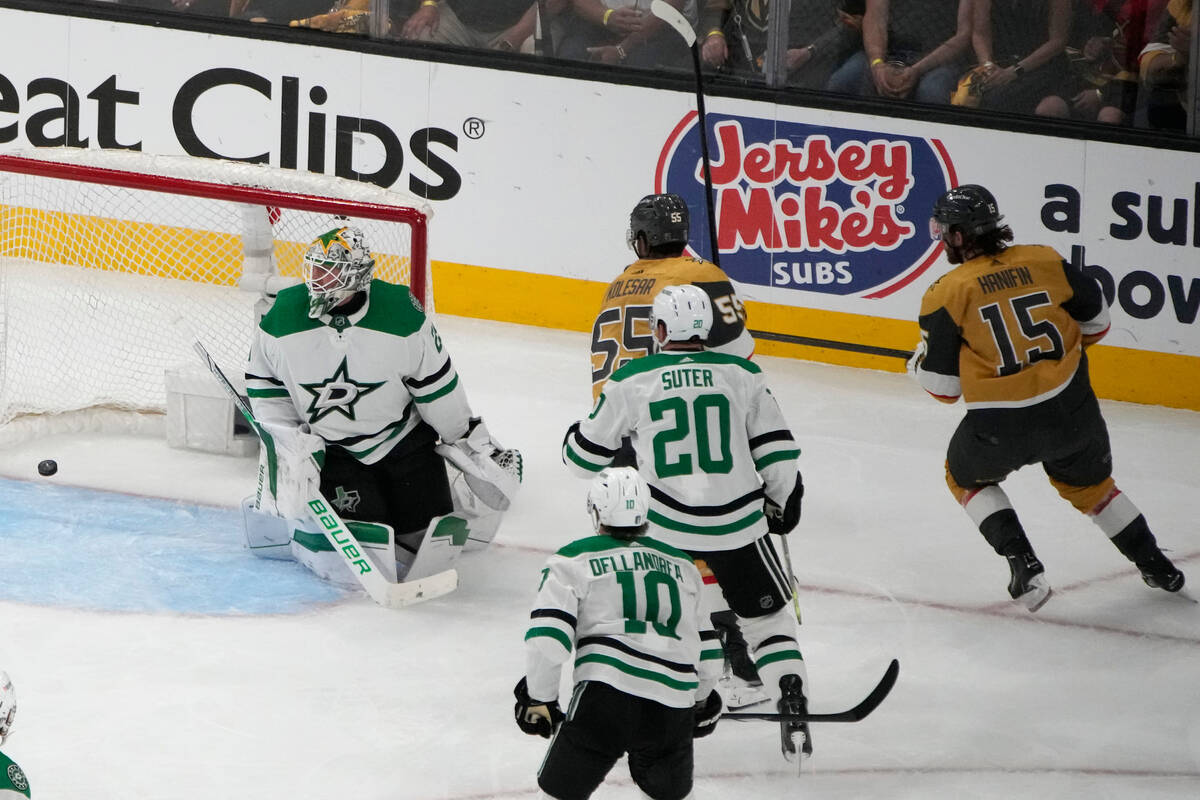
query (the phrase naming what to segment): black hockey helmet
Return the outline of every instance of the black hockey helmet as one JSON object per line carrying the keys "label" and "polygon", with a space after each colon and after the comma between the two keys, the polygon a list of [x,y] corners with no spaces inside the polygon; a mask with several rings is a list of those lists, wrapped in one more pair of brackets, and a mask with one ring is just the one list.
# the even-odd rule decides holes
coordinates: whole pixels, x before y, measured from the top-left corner
{"label": "black hockey helmet", "polygon": [[646,195],[636,204],[630,216],[630,225],[628,233],[628,242],[632,248],[640,236],[644,237],[647,246],[652,247],[675,244],[686,246],[689,240],[690,221],[688,207],[681,196],[671,193]]}
{"label": "black hockey helmet", "polygon": [[958,227],[966,236],[975,237],[994,230],[1000,227],[1003,216],[999,214],[996,200],[989,190],[982,186],[974,184],[966,184],[951,189],[940,196],[934,205],[931,223],[931,235],[938,240],[953,227]]}

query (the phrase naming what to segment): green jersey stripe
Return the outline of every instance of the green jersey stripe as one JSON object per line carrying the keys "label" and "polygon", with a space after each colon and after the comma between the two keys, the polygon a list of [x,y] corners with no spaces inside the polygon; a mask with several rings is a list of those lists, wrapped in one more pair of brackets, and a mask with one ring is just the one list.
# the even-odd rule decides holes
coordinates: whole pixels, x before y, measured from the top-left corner
{"label": "green jersey stripe", "polygon": [[652,509],[648,515],[649,521],[664,528],[678,532],[703,535],[721,535],[740,531],[753,525],[763,518],[763,511],[755,510],[742,519],[723,525],[710,526],[689,524],[668,518]]}
{"label": "green jersey stripe", "polygon": [[545,626],[531,627],[527,632],[524,637],[526,641],[536,637],[552,638],[562,644],[567,651],[571,652],[573,648],[572,642],[569,636],[559,629]]}
{"label": "green jersey stripe", "polygon": [[582,468],[591,472],[599,472],[603,469],[605,465],[599,465],[584,459],[578,455],[572,446],[568,443],[565,450],[567,457],[574,463]]}
{"label": "green jersey stripe", "polygon": [[417,403],[429,403],[453,391],[458,384],[458,377],[456,373],[454,378],[446,385],[440,389],[427,395],[420,396],[414,395],[413,398]]}
{"label": "green jersey stripe", "polygon": [[266,398],[289,397],[287,389],[281,388],[261,389],[247,388],[247,396],[253,398]]}
{"label": "green jersey stripe", "polygon": [[801,452],[797,449],[790,449],[788,450],[782,450],[762,456],[754,461],[756,470],[760,471],[767,466],[776,462],[789,459],[798,459]]}
{"label": "green jersey stripe", "polygon": [[756,667],[761,669],[764,665],[784,660],[803,660],[801,653],[797,650],[782,650],[763,656],[755,661]]}
{"label": "green jersey stripe", "polygon": [[576,667],[586,663],[600,663],[614,668],[631,676],[660,683],[670,688],[685,691],[694,691],[699,685],[698,681],[689,681],[679,680],[657,672],[636,667],[626,663],[616,658],[598,653],[592,653],[579,657],[575,662]]}

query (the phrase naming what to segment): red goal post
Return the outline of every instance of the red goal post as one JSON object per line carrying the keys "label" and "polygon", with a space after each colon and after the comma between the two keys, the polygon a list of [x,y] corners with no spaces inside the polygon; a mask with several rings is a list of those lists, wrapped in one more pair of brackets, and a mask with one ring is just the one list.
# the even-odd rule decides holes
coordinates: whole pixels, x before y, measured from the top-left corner
{"label": "red goal post", "polygon": [[257,313],[264,307],[264,297],[300,280],[303,252],[316,236],[343,223],[362,228],[376,259],[375,277],[407,285],[428,310],[432,308],[427,248],[430,208],[421,198],[360,182],[245,163],[120,151],[47,148],[0,155],[0,426],[22,417],[51,417],[99,408],[162,414],[166,406],[164,371],[195,361],[187,343],[179,341],[172,324],[181,315],[193,325],[223,368],[233,376],[241,376]]}

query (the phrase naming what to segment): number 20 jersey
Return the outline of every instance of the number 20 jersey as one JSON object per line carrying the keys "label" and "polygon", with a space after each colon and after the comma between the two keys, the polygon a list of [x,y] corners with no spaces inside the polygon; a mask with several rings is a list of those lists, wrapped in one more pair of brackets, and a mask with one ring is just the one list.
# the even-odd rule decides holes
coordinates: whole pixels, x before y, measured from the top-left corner
{"label": "number 20 jersey", "polygon": [[923,297],[919,320],[927,351],[915,375],[933,397],[952,403],[961,395],[969,408],[1017,408],[1031,406],[1055,396],[1067,386],[1080,364],[1082,345],[1096,342],[1108,331],[1108,309],[1098,283],[1067,262],[1051,247],[1018,244],[996,255],[981,256],[962,263],[932,284]]}
{"label": "number 20 jersey", "polygon": [[630,362],[612,374],[589,417],[569,432],[564,443],[564,460],[574,472],[587,476],[610,464],[625,435],[631,436],[641,473],[652,491],[649,518],[654,538],[686,551],[732,550],[750,544],[768,532],[763,509],[764,495],[782,507],[795,485],[799,451],[778,404],[766,386],[761,368],[744,358],[706,351],[664,351]]}

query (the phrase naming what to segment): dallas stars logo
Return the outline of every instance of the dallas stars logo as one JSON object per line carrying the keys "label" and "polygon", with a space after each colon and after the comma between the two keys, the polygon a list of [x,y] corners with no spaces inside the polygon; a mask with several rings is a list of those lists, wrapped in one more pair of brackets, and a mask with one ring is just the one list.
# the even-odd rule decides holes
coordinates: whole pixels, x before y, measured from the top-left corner
{"label": "dallas stars logo", "polygon": [[353,380],[348,374],[345,356],[333,376],[320,383],[301,384],[302,388],[313,396],[306,412],[309,424],[313,424],[336,411],[350,420],[355,420],[355,404],[363,397],[383,385],[386,381],[374,383],[361,383]]}

